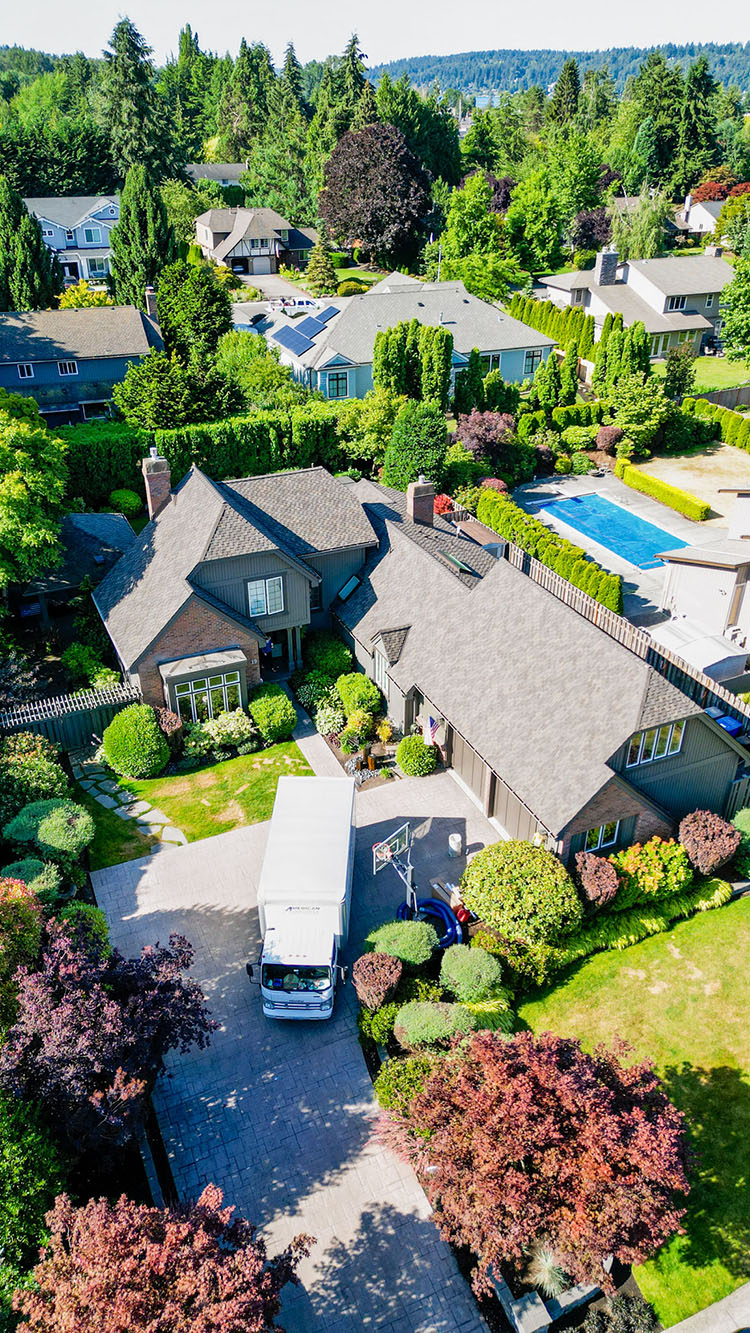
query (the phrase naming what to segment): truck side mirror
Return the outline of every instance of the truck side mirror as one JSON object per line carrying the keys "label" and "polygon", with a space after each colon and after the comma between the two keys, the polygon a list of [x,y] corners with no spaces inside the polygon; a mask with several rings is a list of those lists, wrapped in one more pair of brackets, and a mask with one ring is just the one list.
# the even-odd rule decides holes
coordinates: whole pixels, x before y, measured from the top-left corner
{"label": "truck side mirror", "polygon": [[248,961],[246,964],[246,970],[248,978],[251,983],[255,983],[257,980],[254,974],[254,965]]}
{"label": "truck side mirror", "polygon": [[348,981],[349,974],[349,970],[348,966],[340,966],[339,969],[340,979],[343,985]]}

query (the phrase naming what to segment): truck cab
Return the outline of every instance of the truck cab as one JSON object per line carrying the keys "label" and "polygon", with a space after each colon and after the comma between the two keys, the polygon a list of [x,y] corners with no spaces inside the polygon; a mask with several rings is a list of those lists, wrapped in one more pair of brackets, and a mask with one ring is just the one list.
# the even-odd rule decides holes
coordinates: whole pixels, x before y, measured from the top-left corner
{"label": "truck cab", "polygon": [[331,1014],[339,971],[336,941],[331,921],[309,919],[315,914],[304,910],[288,909],[279,914],[281,919],[268,924],[259,965],[259,979],[263,1012],[266,1017],[281,1019],[327,1019]]}

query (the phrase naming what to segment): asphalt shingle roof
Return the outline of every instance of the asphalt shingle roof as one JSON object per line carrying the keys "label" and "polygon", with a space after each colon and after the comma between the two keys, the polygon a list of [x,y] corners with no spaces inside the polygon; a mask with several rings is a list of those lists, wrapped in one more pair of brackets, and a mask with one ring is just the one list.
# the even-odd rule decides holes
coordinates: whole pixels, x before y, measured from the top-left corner
{"label": "asphalt shingle roof", "polygon": [[638,321],[642,321],[648,333],[656,333],[712,327],[710,321],[702,315],[687,310],[664,313],[658,312],[642,297],[622,280],[609,284],[600,284],[595,281],[592,270],[556,275],[548,275],[539,279],[540,294],[544,295],[546,288],[564,291],[585,288],[593,294],[613,313],[621,312],[626,328]]}
{"label": "asphalt shingle roof", "polygon": [[59,545],[62,559],[57,566],[25,586],[24,595],[55,592],[77,588],[86,576],[98,581],[110,569],[135,540],[135,534],[128,520],[121,514],[69,514],[62,521]]}
{"label": "asphalt shingle roof", "polygon": [[0,363],[52,361],[68,358],[84,360],[117,357],[144,357],[152,346],[162,347],[161,338],[153,321],[133,306],[107,307],[0,314]]}
{"label": "asphalt shingle roof", "polygon": [[734,269],[721,256],[704,255],[674,256],[644,260],[634,260],[628,261],[630,267],[643,274],[664,296],[683,295],[689,296],[721,291],[734,279]]}
{"label": "asphalt shingle roof", "polygon": [[31,197],[23,199],[28,211],[37,217],[57,224],[66,229],[73,229],[93,213],[117,204],[118,195],[100,195],[94,196]]}
{"label": "asphalt shingle roof", "polygon": [[305,469],[234,480],[223,483],[223,490],[236,493],[243,503],[242,513],[252,522],[257,521],[274,544],[303,560],[306,555],[349,547],[374,545],[376,540],[372,527],[354,493],[354,488],[341,483],[322,467]]}

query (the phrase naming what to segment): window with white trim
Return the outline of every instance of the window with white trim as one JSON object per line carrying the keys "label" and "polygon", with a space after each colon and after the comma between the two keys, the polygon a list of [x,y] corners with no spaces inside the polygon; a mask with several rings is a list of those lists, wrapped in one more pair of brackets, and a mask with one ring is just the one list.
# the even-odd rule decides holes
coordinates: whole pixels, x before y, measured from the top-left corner
{"label": "window with white trim", "polygon": [[78,370],[77,363],[72,360],[67,361],[58,361],[58,372],[61,377],[78,376]]}
{"label": "window with white trim", "polygon": [[375,682],[386,699],[389,697],[389,679],[387,673],[387,664],[385,656],[376,649],[373,655]]}
{"label": "window with white trim", "polygon": [[53,228],[47,227],[42,227],[42,233],[43,237],[48,238],[54,237],[55,233]]}
{"label": "window with white trim", "polygon": [[329,399],[340,399],[348,397],[348,374],[345,370],[344,371],[329,372],[327,378],[327,395]]}
{"label": "window with white trim", "polygon": [[282,576],[275,576],[267,578],[248,581],[249,612],[251,616],[261,616],[277,614],[284,611],[283,582]]}
{"label": "window with white trim", "polygon": [[105,278],[109,272],[109,264],[107,258],[97,257],[87,257],[87,261],[89,276],[93,278]]}
{"label": "window with white trim", "polygon": [[221,713],[234,711],[241,706],[240,674],[237,670],[177,684],[174,688],[176,710],[184,722],[202,722]]}
{"label": "window with white trim", "polygon": [[706,295],[705,304],[705,308],[709,309],[713,308],[715,296],[714,292]]}
{"label": "window with white trim", "polygon": [[524,377],[533,376],[542,359],[542,353],[541,349],[530,349],[525,352],[523,373]]}
{"label": "window with white trim", "polygon": [[84,241],[88,244],[101,244],[102,235],[100,226],[89,226],[84,228]]}
{"label": "window with white trim", "polygon": [[672,296],[668,298],[667,308],[668,312],[685,310],[687,297],[683,295],[678,296]]}
{"label": "window with white trim", "polygon": [[71,243],[75,241],[75,233],[73,229],[66,229],[65,235],[66,241]]}
{"label": "window with white trim", "polygon": [[591,852],[610,847],[616,844],[619,835],[620,821],[612,821],[590,830],[586,833],[585,850]]}
{"label": "window with white trim", "polygon": [[674,755],[681,750],[685,726],[685,721],[681,720],[670,724],[666,724],[656,728],[651,728],[634,735],[629,744],[626,764],[627,768],[639,766]]}
{"label": "window with white trim", "polygon": [[34,378],[34,366],[30,363],[19,363],[17,367],[18,375],[19,379],[29,379]]}

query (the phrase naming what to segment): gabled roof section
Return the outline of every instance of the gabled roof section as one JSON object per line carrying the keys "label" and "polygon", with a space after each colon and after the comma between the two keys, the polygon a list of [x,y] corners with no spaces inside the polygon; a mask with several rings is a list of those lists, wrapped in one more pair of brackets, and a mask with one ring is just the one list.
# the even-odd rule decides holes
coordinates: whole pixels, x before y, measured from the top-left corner
{"label": "gabled roof section", "polygon": [[651,726],[678,720],[699,714],[703,711],[700,706],[688,697],[666,678],[654,670],[650,670],[646,682],[637,730],[646,729]]}
{"label": "gabled roof section", "polygon": [[469,589],[474,588],[496,563],[495,557],[467,537],[460,534],[454,526],[438,515],[434,515],[433,526],[414,522],[407,516],[406,499],[405,493],[378,485],[370,488],[378,493],[366,502],[366,509],[376,526],[387,523],[399,525],[405,537],[429,555],[447,572]]}
{"label": "gabled roof section", "polygon": [[[118,207],[118,196],[114,195],[84,196],[33,197],[23,199],[28,211],[41,220],[45,220],[66,229],[72,229],[103,208]],[[113,225],[116,218],[111,218]]]}
{"label": "gabled roof section", "polygon": [[703,254],[691,256],[674,256],[644,260],[628,260],[629,267],[641,273],[665,296],[683,295],[688,296],[721,291],[734,279],[734,270],[723,257]]}
{"label": "gabled roof section", "polygon": [[410,627],[408,625],[400,628],[380,630],[372,638],[373,645],[381,648],[389,666],[393,666],[398,662],[406,642]]}
{"label": "gabled roof section", "polygon": [[222,490],[235,496],[233,503],[242,502],[241,513],[252,523],[258,523],[265,535],[281,549],[302,560],[308,555],[352,547],[368,547],[376,544],[376,536],[353,488],[339,481],[321,466],[234,480],[222,483]]}
{"label": "gabled roof section", "polygon": [[145,357],[153,346],[162,347],[161,337],[155,324],[133,305],[97,308],[53,310],[0,314],[0,363],[55,361],[61,359],[93,360],[117,357]]}

